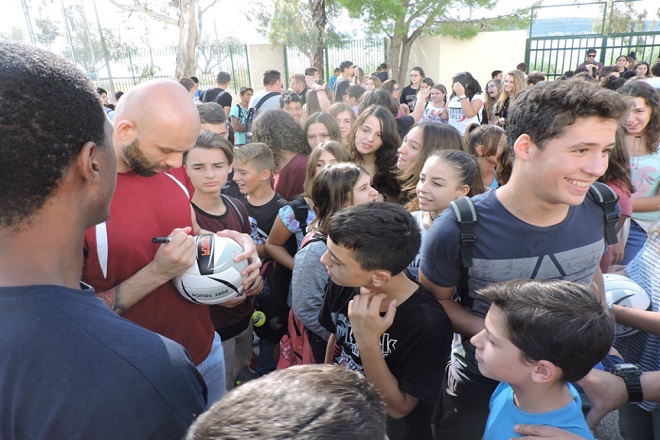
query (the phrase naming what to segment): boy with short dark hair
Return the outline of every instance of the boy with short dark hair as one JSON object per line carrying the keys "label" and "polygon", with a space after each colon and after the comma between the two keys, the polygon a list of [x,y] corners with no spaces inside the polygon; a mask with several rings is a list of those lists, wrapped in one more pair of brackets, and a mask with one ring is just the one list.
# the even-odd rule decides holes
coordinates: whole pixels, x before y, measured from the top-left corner
{"label": "boy with short dark hair", "polygon": [[303,107],[304,103],[302,97],[295,92],[285,92],[280,98],[280,109],[285,111],[287,113],[298,123],[300,123],[303,113]]}
{"label": "boy with short dark hair", "polygon": [[470,339],[475,348],[480,372],[485,376],[501,382],[490,399],[490,411],[483,440],[506,440],[517,435],[512,428],[518,424],[540,424],[558,427],[589,439],[594,439],[581,412],[581,401],[576,390],[570,383],[581,379],[607,354],[613,340],[614,322],[611,312],[602,306],[588,285],[561,280],[517,280],[490,285],[478,292],[492,303],[486,316],[484,329]]}
{"label": "boy with short dark hair", "polygon": [[[201,228],[210,231],[216,231],[228,229],[250,234],[251,230],[250,221],[246,207],[240,200],[220,193],[232,171],[233,147],[230,142],[223,137],[211,131],[201,131],[194,148],[184,153],[183,161],[185,169],[195,189],[191,202],[197,221]],[[226,389],[231,390],[240,370],[248,367],[252,358],[252,325],[251,316],[253,312],[252,300],[247,297],[260,293],[263,284],[260,276],[256,283],[240,295],[226,303],[210,306],[210,314],[215,329],[221,338],[225,356],[225,367]]]}
{"label": "boy with short dark hair", "polygon": [[331,278],[318,322],[334,335],[328,343],[331,348],[335,339],[339,350],[333,356],[333,362],[364,374],[382,395],[387,406],[388,418],[388,435],[391,440],[407,438],[431,439],[430,418],[433,404],[437,399],[441,386],[444,366],[448,357],[452,335],[451,324],[443,308],[426,289],[408,278],[403,271],[416,256],[421,241],[420,232],[412,216],[401,206],[389,203],[368,203],[345,208],[334,215],[328,225],[327,251],[321,258]]}
{"label": "boy with short dark hair", "polygon": [[261,272],[264,279],[264,288],[257,301],[256,308],[266,314],[267,323],[256,330],[260,338],[259,347],[259,362],[255,369],[258,374],[265,374],[274,370],[276,366],[273,356],[273,349],[284,333],[288,307],[286,303],[291,272],[287,269],[276,266],[268,257],[265,250],[266,241],[281,207],[288,203],[272,189],[271,182],[275,165],[272,150],[264,143],[252,143],[235,150],[234,155],[234,180],[238,185],[240,193],[244,196],[252,231],[251,236],[255,243],[263,264]]}

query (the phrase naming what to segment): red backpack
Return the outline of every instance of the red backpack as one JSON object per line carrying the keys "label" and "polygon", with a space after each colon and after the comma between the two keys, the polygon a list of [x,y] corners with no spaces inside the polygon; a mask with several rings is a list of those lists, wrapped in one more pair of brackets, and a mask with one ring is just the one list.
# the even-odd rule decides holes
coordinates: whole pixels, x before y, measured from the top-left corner
{"label": "red backpack", "polygon": [[[295,365],[316,364],[309,341],[308,336],[308,331],[304,325],[295,315],[293,309],[291,309],[288,318],[288,332],[282,338],[280,342],[280,355],[276,369],[283,369]],[[306,234],[301,243],[301,249],[311,242],[318,241],[325,241],[327,237],[313,230]]]}

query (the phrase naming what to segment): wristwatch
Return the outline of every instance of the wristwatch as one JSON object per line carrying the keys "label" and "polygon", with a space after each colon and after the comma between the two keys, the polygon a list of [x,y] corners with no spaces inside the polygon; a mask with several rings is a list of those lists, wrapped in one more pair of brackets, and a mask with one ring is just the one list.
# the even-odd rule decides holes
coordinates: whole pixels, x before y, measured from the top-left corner
{"label": "wristwatch", "polygon": [[638,403],[643,401],[643,396],[640,377],[642,373],[641,368],[637,365],[628,363],[624,363],[613,366],[610,370],[610,373],[620,377],[624,380],[628,393],[630,403]]}
{"label": "wristwatch", "polygon": [[458,96],[459,100],[461,100],[466,99],[466,95],[460,95]]}

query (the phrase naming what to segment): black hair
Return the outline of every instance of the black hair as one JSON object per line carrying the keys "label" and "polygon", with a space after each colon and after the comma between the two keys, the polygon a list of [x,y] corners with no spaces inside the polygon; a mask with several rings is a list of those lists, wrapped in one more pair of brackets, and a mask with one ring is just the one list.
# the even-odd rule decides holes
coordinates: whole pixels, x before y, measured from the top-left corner
{"label": "black hair", "polygon": [[281,81],[281,75],[279,71],[275,70],[268,70],[264,72],[263,77],[263,85],[266,86],[275,84],[277,81]]}
{"label": "black hair", "polygon": [[495,70],[491,72],[491,79],[495,79],[498,75],[503,74],[503,71],[501,70]]}
{"label": "black hair", "polygon": [[644,131],[646,139],[645,151],[649,154],[653,154],[657,149],[658,144],[660,141],[660,95],[651,85],[644,81],[633,81],[626,84],[618,90],[618,93],[635,98],[636,97],[644,99],[646,106],[647,104],[651,111],[650,119]]}
{"label": "black hair", "polygon": [[[481,87],[479,83],[471,74],[472,73],[466,71],[458,73],[452,78],[452,84],[458,82],[464,86],[465,90],[465,94],[470,102],[476,94],[482,93]],[[452,93],[450,99],[456,95],[452,87]]]}
{"label": "black hair", "polygon": [[506,129],[509,148],[513,151],[513,145],[520,135],[527,134],[539,148],[543,148],[546,142],[559,136],[578,119],[592,117],[619,120],[626,115],[627,107],[622,98],[615,93],[604,89],[592,82],[587,82],[577,79],[571,79],[564,81],[544,82],[534,87],[526,88],[519,94],[509,110]]}
{"label": "black hair", "polygon": [[198,111],[200,116],[200,122],[204,124],[222,124],[227,121],[226,114],[222,106],[215,102],[210,102],[206,103],[203,103],[197,106]]}
{"label": "black hair", "polygon": [[199,79],[195,76],[190,76],[190,80],[191,78],[195,84],[199,84]]}
{"label": "black hair", "polygon": [[418,253],[421,242],[421,233],[418,225],[410,213],[401,206],[393,203],[374,202],[356,205],[341,210],[332,216],[327,227],[329,239],[335,244],[350,250],[362,269],[367,271],[376,270],[387,270],[394,276],[399,274],[411,263]]}
{"label": "black hair", "polygon": [[231,80],[231,76],[228,72],[224,72],[222,71],[217,74],[216,80],[217,84],[225,84],[230,82]]}
{"label": "black hair", "polygon": [[562,280],[516,280],[491,285],[476,292],[501,310],[505,318],[506,336],[522,353],[524,360],[531,362],[545,360],[562,369],[562,382],[575,382],[586,376],[593,366],[606,356],[611,346],[614,334],[614,320],[611,311],[603,306],[588,285]]}
{"label": "black hair", "polygon": [[293,92],[286,92],[280,96],[279,105],[280,105],[280,109],[282,109],[287,105],[291,104],[293,102],[297,102],[301,104],[302,107],[302,98],[297,93]]}
{"label": "black hair", "polygon": [[350,61],[343,61],[339,66],[340,73],[342,73],[347,69],[354,65],[354,63]]}
{"label": "black hair", "polygon": [[363,86],[359,85],[351,85],[346,89],[346,93],[349,97],[354,98],[358,101],[359,101],[366,91],[366,90]]}
{"label": "black hair", "polygon": [[288,151],[307,156],[311,151],[302,128],[289,114],[282,110],[266,110],[258,115],[254,120],[253,131],[253,142],[262,142],[268,145],[273,152],[275,163],[275,168],[279,167],[282,151]]}
{"label": "black hair", "polygon": [[315,75],[318,71],[318,69],[314,67],[307,67],[305,70],[304,75],[307,76],[311,76]]}
{"label": "black hair", "polygon": [[397,103],[391,95],[391,92],[383,88],[379,88],[370,91],[366,91],[362,96],[359,105],[358,114],[360,114],[372,105],[377,105],[386,108],[395,118],[399,108]]}
{"label": "black hair", "polygon": [[[112,148],[112,144],[105,131],[107,119],[98,94],[89,79],[72,64],[58,56],[33,46],[0,42],[0,109],[0,170],[0,226],[10,228],[28,226],[32,218],[44,205],[58,187],[71,164],[80,153],[84,143],[93,142],[101,148]],[[53,111],[62,108],[62,103],[66,103],[66,111]]]}

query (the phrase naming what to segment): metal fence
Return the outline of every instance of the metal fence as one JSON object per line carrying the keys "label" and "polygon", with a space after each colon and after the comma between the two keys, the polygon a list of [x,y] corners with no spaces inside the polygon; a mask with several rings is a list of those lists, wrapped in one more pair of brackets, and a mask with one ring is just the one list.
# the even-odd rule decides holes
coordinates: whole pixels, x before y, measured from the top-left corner
{"label": "metal fence", "polygon": [[638,61],[643,60],[653,64],[660,53],[660,21],[645,19],[649,11],[654,16],[653,2],[642,0],[637,2],[633,1],[613,1],[609,9],[606,2],[538,7],[533,8],[531,25],[526,51],[526,61],[529,71],[537,70],[543,72],[551,79],[561,76],[565,71],[573,70],[584,61],[586,50],[592,48],[596,49],[599,61],[604,65],[614,65],[617,57],[635,52]]}
{"label": "metal fence", "polygon": [[[344,46],[337,48],[326,48],[324,54],[324,62],[325,80],[327,81],[342,61],[348,60],[354,63],[355,66],[362,68],[367,75],[375,72],[378,66],[386,60],[387,44],[386,39],[372,39],[370,40],[356,40],[347,42]],[[311,65],[310,58],[297,49],[291,48],[285,48],[285,74],[287,79],[292,73],[303,73],[305,69]]]}
{"label": "metal fence", "polygon": [[[128,53],[122,60],[111,64],[112,78],[106,77],[95,81],[97,85],[108,90],[120,90],[125,91],[140,83],[150,79],[161,78],[173,78],[176,64],[176,46],[168,46],[161,48],[137,49]],[[230,73],[232,77],[230,91],[236,95],[241,86],[250,85],[250,69],[248,60],[247,45],[241,44],[220,44],[198,46],[196,54],[198,72],[203,72],[196,75],[200,81],[200,89],[215,87],[215,78],[218,71],[225,71]]]}

